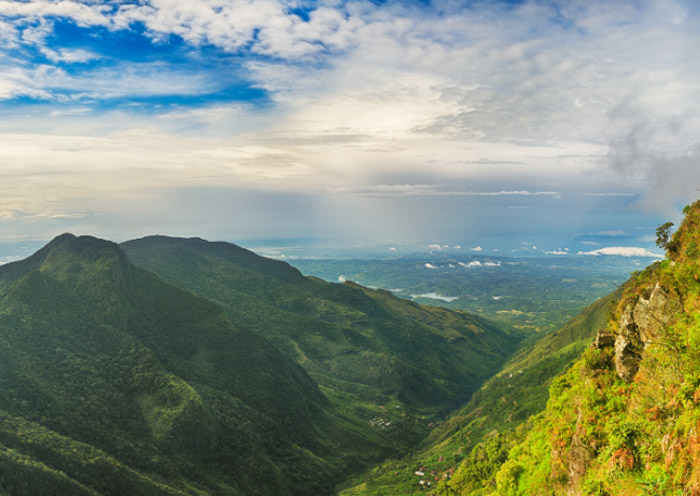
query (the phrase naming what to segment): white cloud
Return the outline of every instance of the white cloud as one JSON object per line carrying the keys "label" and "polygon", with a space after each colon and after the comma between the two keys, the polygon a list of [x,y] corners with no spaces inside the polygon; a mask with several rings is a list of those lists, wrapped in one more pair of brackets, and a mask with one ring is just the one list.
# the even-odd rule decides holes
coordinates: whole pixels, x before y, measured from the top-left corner
{"label": "white cloud", "polygon": [[518,196],[540,196],[551,197],[557,199],[561,199],[561,193],[548,191],[536,191],[534,192],[525,190],[477,191],[444,190],[435,185],[419,184],[401,184],[391,185],[382,184],[355,188],[342,187],[329,189],[329,193],[340,194],[349,194],[365,196],[464,196],[485,197]]}
{"label": "white cloud", "polygon": [[646,249],[638,247],[624,247],[619,246],[615,247],[607,247],[592,251],[584,252],[579,250],[578,255],[590,255],[595,256],[606,255],[632,257],[643,257],[664,258],[664,256],[659,254],[653,253]]}
{"label": "white cloud", "polygon": [[101,56],[90,51],[79,49],[74,50],[64,49],[52,50],[45,47],[42,47],[41,51],[50,61],[56,63],[60,62],[73,63],[84,63],[101,58]]}
{"label": "white cloud", "polygon": [[431,244],[427,247],[431,250],[442,250],[442,249],[441,245],[437,244]]}
{"label": "white cloud", "polygon": [[470,248],[471,252],[472,251],[478,252],[483,251],[483,248],[480,246]]}
{"label": "white cloud", "polygon": [[15,17],[33,19],[39,19],[47,17],[58,17],[72,20],[82,26],[108,25],[110,22],[107,14],[111,9],[109,6],[96,4],[89,5],[75,1],[56,1],[34,0],[30,2],[0,1],[0,15],[12,18]]}
{"label": "white cloud", "polygon": [[458,262],[459,265],[466,268],[487,267],[499,267],[503,264],[499,261],[496,262],[492,261],[487,261],[483,262],[476,260],[467,263],[463,262]]}
{"label": "white cloud", "polygon": [[629,197],[636,196],[635,193],[582,193],[583,196],[594,197]]}
{"label": "white cloud", "polygon": [[457,263],[463,267],[468,268],[480,267],[484,264],[477,260],[475,260],[467,263],[461,262]]}
{"label": "white cloud", "polygon": [[598,236],[613,237],[622,237],[627,236],[627,232],[620,230],[608,230],[604,231],[601,231],[595,234]]}
{"label": "white cloud", "polygon": [[427,298],[440,300],[444,301],[449,302],[459,299],[459,297],[442,296],[434,292],[429,293],[417,294],[412,294],[411,297],[415,299],[416,298]]}
{"label": "white cloud", "polygon": [[[104,26],[113,31],[142,23],[149,37],[164,44],[172,34],[184,38],[186,51],[209,45],[241,56],[240,70],[248,83],[269,93],[271,108],[229,112],[225,105],[212,105],[199,113],[171,112],[152,118],[137,116],[125,107],[118,113],[55,114],[22,119],[23,131],[10,130],[20,143],[30,139],[37,146],[22,159],[11,141],[12,168],[25,158],[28,164],[25,180],[39,188],[22,187],[24,203],[41,202],[48,190],[33,174],[52,175],[84,192],[110,189],[94,170],[108,170],[107,178],[127,189],[147,183],[181,187],[191,180],[230,184],[240,180],[263,188],[274,182],[279,188],[312,190],[366,197],[468,196],[501,199],[558,199],[567,193],[559,185],[596,176],[605,187],[587,186],[589,196],[628,196],[645,189],[641,205],[655,210],[696,193],[697,185],[685,178],[696,176],[700,125],[700,22],[696,12],[671,3],[592,2],[558,3],[532,1],[509,6],[496,2],[482,2],[465,9],[460,2],[445,2],[427,9],[390,1],[379,6],[366,2],[321,2],[307,21],[290,13],[290,1],[148,0],[137,2],[61,1],[35,0],[30,2],[0,1],[1,100],[25,96],[73,106],[92,99],[205,94],[222,89],[211,71],[194,74],[161,64],[118,64],[114,69],[94,68],[78,76],[55,66],[93,60],[97,53],[47,45],[56,18],[71,20],[81,26]],[[5,50],[22,45],[38,47],[53,65],[32,66]],[[489,188],[456,189],[454,179],[491,179]],[[85,148],[80,158],[59,143],[64,139]],[[523,176],[526,170],[534,180],[520,184],[493,180]],[[182,133],[195,130],[204,140],[182,139]],[[4,129],[16,125],[16,118],[5,119]],[[223,80],[233,81],[239,76],[224,74]]]}
{"label": "white cloud", "polygon": [[425,268],[432,269],[437,269],[437,267],[430,263],[425,263],[424,266]]}
{"label": "white cloud", "polygon": [[554,250],[550,251],[545,251],[545,254],[552,255],[568,255],[569,253],[569,252],[561,250]]}

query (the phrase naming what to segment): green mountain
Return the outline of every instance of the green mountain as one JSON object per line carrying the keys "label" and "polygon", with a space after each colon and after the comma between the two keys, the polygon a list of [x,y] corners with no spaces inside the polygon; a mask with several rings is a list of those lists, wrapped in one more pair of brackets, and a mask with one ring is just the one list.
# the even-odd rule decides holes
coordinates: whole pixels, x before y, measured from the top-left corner
{"label": "green mountain", "polygon": [[329,402],[303,369],[289,360],[258,335],[232,323],[217,304],[165,283],[152,273],[131,265],[118,245],[93,238],[62,235],[27,260],[0,266],[0,494],[21,495],[50,494],[260,494],[281,495],[329,494],[340,470],[330,455],[331,446],[320,443],[318,433],[325,428]]}
{"label": "green mountain", "polygon": [[265,258],[232,244],[154,236],[124,243],[122,247],[134,263],[154,272],[171,284],[188,289],[221,304],[233,321],[267,338],[286,355],[305,368],[329,396],[354,409],[359,403],[374,404],[375,413],[382,414],[377,406],[401,407],[430,414],[443,414],[463,404],[489,376],[497,371],[516,346],[514,339],[486,320],[464,313],[428,307],[397,298],[387,291],[367,289],[352,283],[331,284],[316,278],[307,278],[286,263]]}
{"label": "green mountain", "polygon": [[[434,488],[441,483],[452,488],[461,488],[472,483],[474,468],[478,467],[477,474],[483,477],[484,446],[497,447],[492,454],[504,458],[507,452],[503,448],[503,433],[511,432],[531,416],[543,410],[547,402],[549,385],[554,378],[568,369],[594,339],[599,328],[605,324],[613,294],[593,303],[580,314],[555,332],[544,336],[533,344],[522,348],[510,358],[501,371],[482,386],[465,406],[435,427],[410,457],[388,461],[351,482],[341,495],[408,495],[419,489],[418,484],[421,479]],[[420,478],[415,475],[417,471],[426,474]],[[489,469],[495,472],[495,465]],[[447,482],[455,472],[456,476]]]}
{"label": "green mountain", "polygon": [[[497,453],[486,466],[493,477],[474,478],[491,483],[476,485],[454,484],[461,476],[458,472],[439,494],[462,495],[635,495],[689,495],[700,493],[700,277],[700,205],[699,201],[685,208],[686,219],[670,240],[659,237],[669,250],[667,259],[651,266],[628,281],[611,313],[607,326],[600,329],[594,342],[565,374],[553,381],[546,409],[508,439],[487,443],[482,460]],[[462,476],[470,470],[470,466],[462,465]]]}
{"label": "green mountain", "polygon": [[304,277],[294,268],[229,244],[154,237],[119,245],[103,240],[66,234],[57,238],[29,258],[0,267],[0,495],[68,494],[180,494],[283,495],[332,494],[337,483],[387,456],[408,450],[429,432],[428,422],[464,401],[497,369],[516,346],[511,337],[487,322],[464,313],[426,307],[350,283],[339,285]]}

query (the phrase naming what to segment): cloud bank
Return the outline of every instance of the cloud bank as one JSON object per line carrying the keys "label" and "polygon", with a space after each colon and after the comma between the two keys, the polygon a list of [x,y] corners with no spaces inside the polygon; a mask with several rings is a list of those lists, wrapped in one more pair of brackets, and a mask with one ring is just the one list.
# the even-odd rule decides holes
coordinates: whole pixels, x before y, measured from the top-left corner
{"label": "cloud bank", "polygon": [[[560,210],[574,212],[583,203],[596,216],[609,204],[669,216],[678,212],[678,205],[697,197],[700,144],[700,20],[698,3],[682,1],[565,2],[532,0],[524,2],[405,2],[244,0],[24,1],[0,1],[0,161],[0,210],[14,213],[6,222],[25,216],[80,215],[97,221],[114,215],[130,194],[162,199],[192,188],[244,189],[313,198],[325,226],[339,225],[348,215],[330,219],[330,212],[391,211],[384,220],[386,231],[410,212],[418,232],[430,223],[422,216],[427,200],[439,201],[445,217],[454,212],[464,216],[464,230],[497,221],[519,233],[517,225],[565,225],[550,203],[566,203]],[[356,226],[380,222],[377,215],[363,214]],[[500,208],[511,210],[508,215],[493,213]],[[248,220],[251,229],[261,222]]]}
{"label": "cloud bank", "polygon": [[661,259],[665,257],[660,254],[654,253],[646,249],[638,247],[627,247],[617,246],[615,247],[607,247],[596,250],[585,252],[581,251],[576,254],[581,255],[586,255],[599,256],[603,255],[631,257],[648,257]]}

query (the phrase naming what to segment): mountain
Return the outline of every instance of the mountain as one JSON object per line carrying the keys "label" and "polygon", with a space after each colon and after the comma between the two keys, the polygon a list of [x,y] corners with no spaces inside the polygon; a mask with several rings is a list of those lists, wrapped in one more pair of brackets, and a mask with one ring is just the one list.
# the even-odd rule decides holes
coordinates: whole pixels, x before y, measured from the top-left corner
{"label": "mountain", "polygon": [[184,494],[281,495],[332,494],[337,483],[385,457],[411,448],[427,433],[430,420],[465,401],[517,346],[511,337],[488,322],[463,313],[426,307],[350,283],[341,286],[306,277],[286,264],[264,258],[230,244],[154,237],[119,245],[92,237],[62,234],[26,260],[0,265],[0,494],[17,496],[39,494]]}
{"label": "mountain", "polygon": [[132,265],[117,244],[93,238],[61,235],[28,259],[0,266],[0,494],[23,495],[48,494],[257,494],[286,495],[329,494],[340,470],[325,458],[331,446],[320,444],[318,432],[326,428],[328,401],[307,373],[257,334],[233,324],[219,306],[188,291],[167,284],[152,273]]}
{"label": "mountain", "polygon": [[[439,494],[524,495],[675,495],[700,494],[700,323],[700,206],[700,200],[684,209],[685,220],[670,240],[659,238],[667,247],[667,258],[632,277],[624,286],[605,327],[600,329],[594,342],[567,372],[552,382],[547,408],[532,419],[510,439],[502,439],[498,463],[490,463],[489,470],[495,473],[490,484],[458,487],[450,481]],[[498,443],[490,442],[492,452]]]}
{"label": "mountain", "polygon": [[[434,428],[418,448],[407,458],[390,460],[350,482],[341,495],[380,495],[384,494],[407,495],[418,488],[419,480],[431,481],[431,488],[456,473],[449,485],[450,489],[461,488],[471,483],[470,477],[483,455],[485,443],[496,444],[498,449],[492,454],[505,458],[505,453],[502,433],[511,432],[531,416],[543,410],[547,402],[549,385],[555,377],[568,369],[594,339],[599,328],[605,324],[614,294],[595,302],[561,328],[518,350],[497,374],[486,382],[472,397],[468,403]],[[416,471],[424,473],[423,478],[415,476]]]}
{"label": "mountain", "polygon": [[305,368],[331,397],[352,405],[351,410],[362,404],[407,408],[431,414],[443,414],[463,404],[489,376],[496,372],[518,343],[499,328],[485,320],[465,313],[424,306],[397,298],[387,291],[367,289],[353,283],[335,284],[304,276],[286,263],[261,257],[231,243],[213,243],[198,239],[187,239],[153,236],[125,243],[121,246],[135,264],[154,272],[171,284],[188,289],[221,304],[233,321],[269,339],[279,350]]}

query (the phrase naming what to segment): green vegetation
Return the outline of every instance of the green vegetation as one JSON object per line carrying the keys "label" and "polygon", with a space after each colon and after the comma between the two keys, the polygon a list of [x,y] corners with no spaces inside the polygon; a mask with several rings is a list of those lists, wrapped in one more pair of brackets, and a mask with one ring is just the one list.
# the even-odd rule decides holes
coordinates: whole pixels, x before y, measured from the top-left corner
{"label": "green vegetation", "polygon": [[[438,494],[452,494],[458,491],[472,491],[494,483],[495,473],[505,459],[518,427],[530,417],[544,409],[548,396],[548,389],[552,379],[569,368],[595,336],[598,329],[605,324],[614,295],[610,295],[594,303],[560,329],[521,349],[511,357],[502,370],[477,391],[467,404],[435,427],[419,448],[408,457],[391,460],[351,481],[342,495],[360,494],[377,496],[384,494],[407,495],[419,489],[419,480],[430,480],[432,488],[438,488]],[[422,478],[415,475],[416,471],[426,473]]]}
{"label": "green vegetation", "polygon": [[279,349],[306,369],[319,384],[354,402],[370,403],[376,407],[393,405],[426,415],[443,414],[464,403],[486,378],[495,373],[515,347],[517,342],[489,322],[465,313],[424,306],[397,298],[385,291],[368,289],[352,283],[332,284],[306,277],[286,263],[263,258],[232,244],[207,242],[199,239],[149,237],[123,244],[124,249],[134,263],[154,272],[170,283],[185,288],[221,304],[233,321],[264,336]]}
{"label": "green vegetation", "polygon": [[657,237],[656,242],[657,246],[666,250],[668,250],[670,241],[672,236],[670,231],[674,224],[671,222],[666,222],[658,227],[656,230]]}
{"label": "green vegetation", "polygon": [[[60,236],[29,258],[0,268],[0,495],[192,494],[326,495],[407,495],[423,492],[444,496],[562,494],[600,495],[689,494],[700,490],[700,374],[700,249],[700,203],[686,209],[687,218],[672,237],[666,229],[669,258],[636,275],[621,290],[595,302],[555,332],[536,334],[519,343],[526,329],[507,333],[485,319],[459,311],[430,307],[350,282],[335,284],[304,275],[284,262],[266,259],[231,244],[154,236],[119,245],[89,237]],[[545,306],[537,319],[556,314]],[[531,331],[548,329],[530,319]],[[571,300],[584,301],[590,287]],[[503,290],[513,279],[498,279]]]}
{"label": "green vegetation", "polygon": [[325,458],[315,433],[325,426],[328,401],[304,370],[273,349],[260,336],[231,324],[220,307],[188,292],[165,284],[152,274],[132,266],[117,245],[92,238],[63,235],[28,260],[0,267],[0,426],[0,492],[11,494],[328,494],[341,469]]}
{"label": "green vegetation", "polygon": [[669,258],[638,274],[627,283],[611,313],[607,328],[598,334],[596,341],[567,372],[552,383],[547,408],[510,436],[508,458],[500,460],[480,492],[460,481],[470,480],[470,468],[464,464],[442,490],[443,494],[543,495],[654,496],[696,494],[700,489],[700,374],[700,258],[697,247],[700,242],[700,201],[685,208],[686,219],[671,239],[665,239]]}
{"label": "green vegetation", "polygon": [[331,494],[336,484],[390,455],[402,456],[427,434],[434,419],[461,404],[496,370],[516,347],[515,340],[485,320],[459,312],[429,308],[353,284],[337,285],[306,277],[284,263],[264,259],[233,245],[153,237],[124,245],[129,257],[186,289],[169,284],[150,271],[133,265],[119,246],[96,238],[62,235],[27,259],[0,266],[0,494],[17,496],[39,494],[239,494],[282,495]]}
{"label": "green vegetation", "polygon": [[[390,289],[396,295],[416,302],[469,312],[486,318],[533,340],[556,330],[576,316],[590,303],[612,292],[629,277],[630,273],[644,267],[650,259],[564,255],[535,258],[519,258],[483,255],[459,256],[453,254],[434,253],[409,256],[391,260],[294,260],[290,262],[304,273],[333,281],[341,277],[366,286]],[[429,263],[434,268],[427,268],[424,263]]]}

